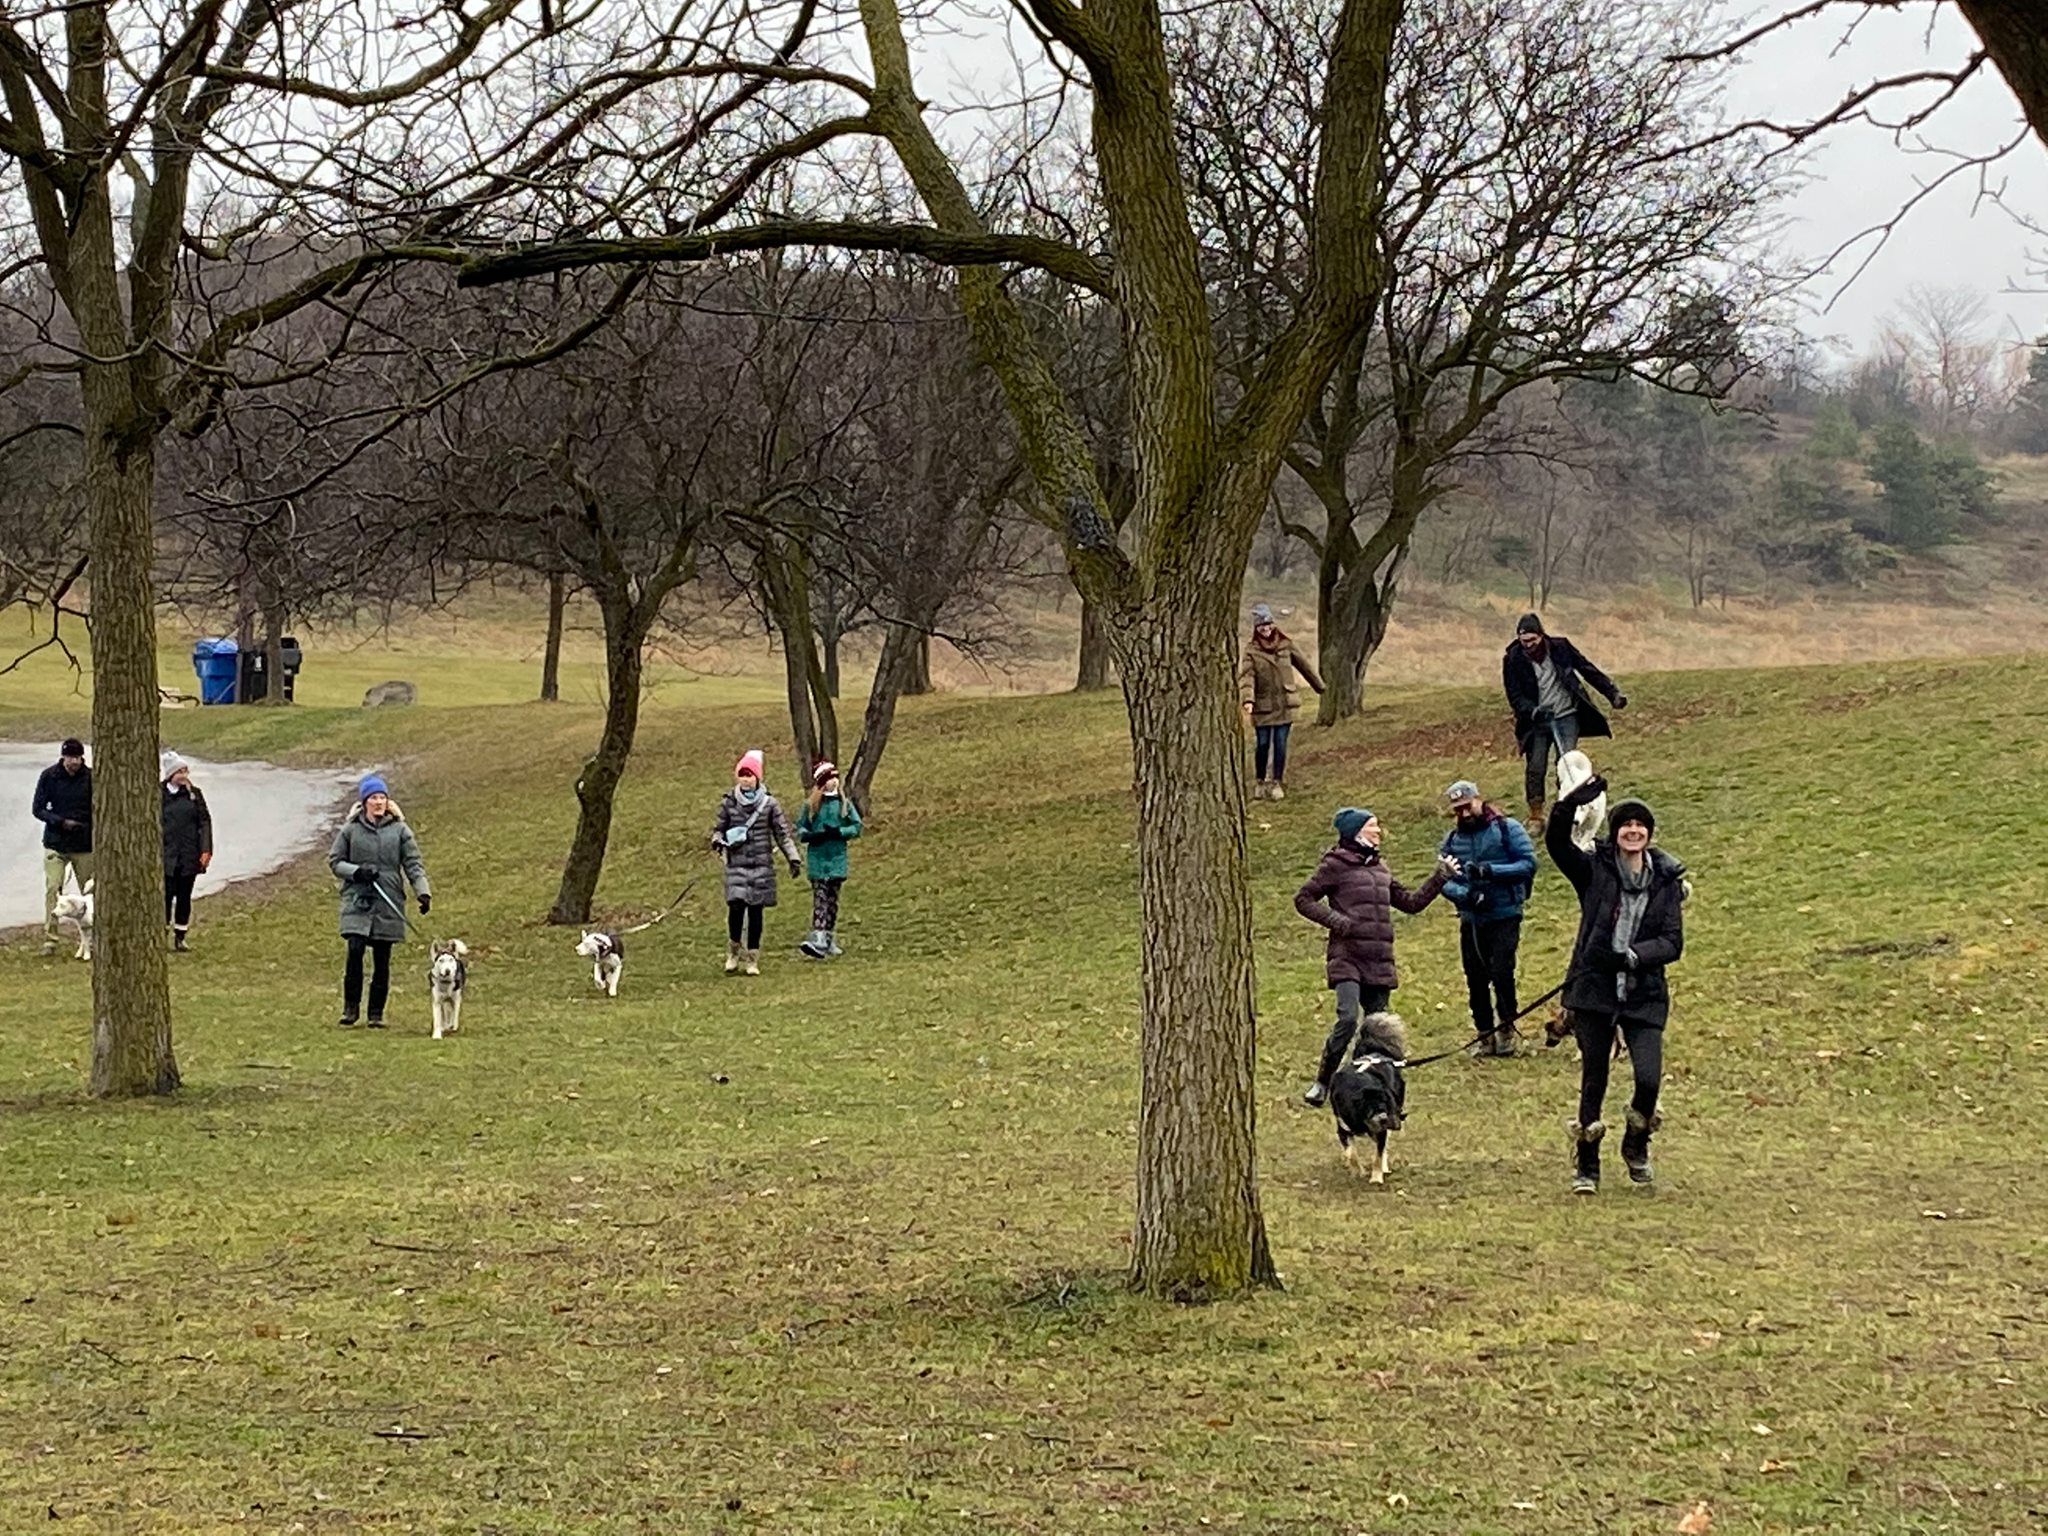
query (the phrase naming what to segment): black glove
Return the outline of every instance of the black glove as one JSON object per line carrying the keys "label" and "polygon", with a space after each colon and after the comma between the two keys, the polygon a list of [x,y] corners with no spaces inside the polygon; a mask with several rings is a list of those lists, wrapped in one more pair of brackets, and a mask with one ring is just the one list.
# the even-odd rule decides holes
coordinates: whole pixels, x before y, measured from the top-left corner
{"label": "black glove", "polygon": [[431,903],[431,896],[427,894],[420,894],[417,899],[418,911],[423,916],[429,914]]}
{"label": "black glove", "polygon": [[1464,868],[1468,881],[1475,882],[1482,882],[1489,881],[1492,877],[1491,865],[1483,863],[1468,864]]}
{"label": "black glove", "polygon": [[795,878],[799,876],[801,871],[800,863],[796,860],[789,860],[788,865],[791,877]]}
{"label": "black glove", "polygon": [[1613,708],[1618,711],[1624,710],[1627,706],[1627,698],[1625,694],[1617,693],[1613,700]]}
{"label": "black glove", "polygon": [[361,884],[375,884],[377,877],[377,873],[374,867],[366,865],[357,865],[352,872],[350,878],[353,882]]}
{"label": "black glove", "polygon": [[1619,972],[1624,967],[1624,957],[1605,944],[1598,944],[1588,950],[1583,958],[1587,968],[1597,972],[1612,974]]}
{"label": "black glove", "polygon": [[1587,805],[1606,792],[1607,783],[1603,776],[1595,774],[1558,801],[1559,806],[1575,809]]}

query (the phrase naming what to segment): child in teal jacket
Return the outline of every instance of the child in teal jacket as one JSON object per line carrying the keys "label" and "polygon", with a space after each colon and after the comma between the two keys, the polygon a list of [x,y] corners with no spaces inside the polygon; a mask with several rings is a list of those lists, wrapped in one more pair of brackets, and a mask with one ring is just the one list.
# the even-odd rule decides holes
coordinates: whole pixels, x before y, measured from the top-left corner
{"label": "child in teal jacket", "polygon": [[847,843],[861,834],[862,820],[851,799],[843,795],[836,766],[827,760],[814,769],[812,790],[795,826],[796,837],[805,847],[806,871],[813,885],[813,929],[798,948],[810,958],[825,958],[842,954],[835,933],[841,888],[847,876],[849,863]]}

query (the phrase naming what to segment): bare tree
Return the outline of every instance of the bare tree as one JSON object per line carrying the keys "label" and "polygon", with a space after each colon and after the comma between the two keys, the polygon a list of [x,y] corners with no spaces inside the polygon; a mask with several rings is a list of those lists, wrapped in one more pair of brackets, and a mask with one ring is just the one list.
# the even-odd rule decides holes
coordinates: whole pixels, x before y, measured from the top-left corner
{"label": "bare tree", "polygon": [[1930,426],[1939,433],[1957,433],[1980,426],[1998,391],[1994,371],[1997,349],[1982,333],[1989,315],[1985,296],[1969,288],[1936,288],[1916,283],[1886,329],[1884,346],[1903,360]]}
{"label": "bare tree", "polygon": [[[1027,0],[1028,18],[1062,77],[1090,89],[1091,175],[1116,262],[1049,225],[996,231],[930,125],[896,0],[860,0],[869,77],[835,80],[846,113],[804,112],[805,125],[758,147],[754,161],[778,165],[851,133],[883,139],[915,189],[930,222],[885,221],[837,206],[763,224],[727,222],[740,196],[696,180],[703,202],[668,235],[562,241],[473,261],[469,281],[502,280],[584,264],[702,260],[722,251],[813,245],[897,250],[959,267],[960,302],[982,352],[1001,380],[1037,485],[1036,503],[1061,540],[1076,584],[1106,615],[1131,719],[1143,935],[1141,1089],[1133,1284],[1161,1295],[1218,1295],[1276,1282],[1257,1191],[1254,1097],[1255,1021],[1250,907],[1245,878],[1243,768],[1232,665],[1242,573],[1274,478],[1297,425],[1371,310],[1381,281],[1377,247],[1385,77],[1401,0],[1338,0],[1327,17],[1332,44],[1318,96],[1317,153],[1299,300],[1244,385],[1227,385],[1211,329],[1198,240],[1181,173],[1166,23],[1155,0]],[[1135,492],[1126,550],[1117,538],[1090,446],[1025,315],[1002,285],[1002,266],[1039,267],[1115,304],[1125,338]]]}

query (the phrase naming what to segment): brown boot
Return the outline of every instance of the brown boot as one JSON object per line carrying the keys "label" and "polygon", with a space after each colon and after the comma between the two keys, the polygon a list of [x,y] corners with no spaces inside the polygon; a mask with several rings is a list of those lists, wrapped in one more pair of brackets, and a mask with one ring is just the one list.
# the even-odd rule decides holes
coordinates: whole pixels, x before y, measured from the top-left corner
{"label": "brown boot", "polygon": [[1545,825],[1545,802],[1540,799],[1528,801],[1528,819],[1525,827],[1533,838],[1541,840]]}

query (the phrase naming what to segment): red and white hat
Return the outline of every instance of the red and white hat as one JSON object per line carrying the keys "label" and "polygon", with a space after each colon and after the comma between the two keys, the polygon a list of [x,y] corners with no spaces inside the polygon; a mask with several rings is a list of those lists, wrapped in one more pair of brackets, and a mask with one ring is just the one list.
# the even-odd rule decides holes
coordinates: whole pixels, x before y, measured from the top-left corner
{"label": "red and white hat", "polygon": [[734,773],[735,777],[747,773],[760,781],[763,777],[764,756],[761,749],[748,749],[739,759],[735,766]]}
{"label": "red and white hat", "polygon": [[821,787],[829,780],[837,775],[838,771],[835,764],[828,760],[820,760],[813,770],[812,779],[813,785]]}

